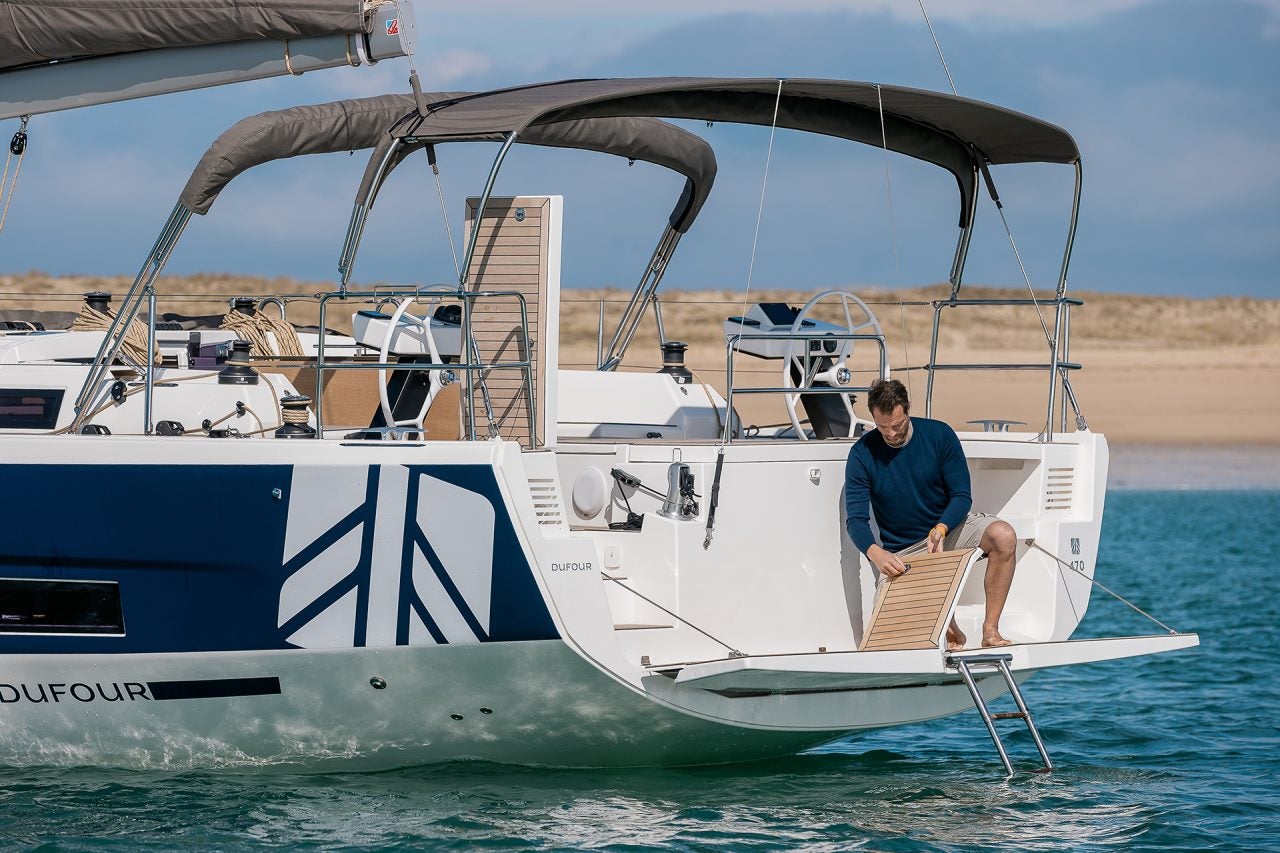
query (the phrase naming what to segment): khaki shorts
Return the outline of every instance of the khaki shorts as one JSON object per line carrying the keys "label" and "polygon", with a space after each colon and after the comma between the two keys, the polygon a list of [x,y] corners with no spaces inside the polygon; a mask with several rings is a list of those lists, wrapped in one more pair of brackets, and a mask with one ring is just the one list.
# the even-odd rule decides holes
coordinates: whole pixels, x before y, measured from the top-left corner
{"label": "khaki shorts", "polygon": [[[943,543],[943,550],[947,551],[979,548],[982,537],[990,523],[1000,520],[996,516],[984,513],[970,513],[958,527],[948,532]],[[898,556],[912,555],[927,552],[927,538],[898,552]]]}

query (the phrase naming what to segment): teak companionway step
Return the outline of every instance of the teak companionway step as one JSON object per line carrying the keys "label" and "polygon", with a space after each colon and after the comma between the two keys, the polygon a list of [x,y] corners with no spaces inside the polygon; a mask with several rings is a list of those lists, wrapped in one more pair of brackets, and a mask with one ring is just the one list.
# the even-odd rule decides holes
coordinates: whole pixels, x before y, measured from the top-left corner
{"label": "teak companionway step", "polygon": [[[1008,775],[1012,776],[1014,772],[1008,755],[994,724],[995,719],[1021,719],[1025,724],[1042,759],[1044,772],[1052,771],[1053,767],[1035,724],[1009,667],[1012,654],[948,655],[946,664],[957,669],[966,684]],[[1017,707],[1018,712],[991,713],[973,675],[975,669],[995,670],[1002,676]]]}
{"label": "teak companionway step", "polygon": [[859,651],[938,648],[955,600],[972,564],[978,557],[976,548],[928,554],[924,553],[903,557],[908,572],[881,584]]}

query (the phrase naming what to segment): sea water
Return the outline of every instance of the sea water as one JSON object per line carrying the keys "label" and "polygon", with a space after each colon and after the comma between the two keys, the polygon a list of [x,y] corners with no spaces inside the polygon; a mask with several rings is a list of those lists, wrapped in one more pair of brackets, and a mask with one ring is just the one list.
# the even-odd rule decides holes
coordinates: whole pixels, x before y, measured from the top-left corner
{"label": "sea water", "polygon": [[[44,769],[0,770],[0,850],[228,850],[252,848],[319,850],[430,849],[807,850],[1280,849],[1280,490],[1119,492],[1109,494],[1097,578],[1174,629],[1200,632],[1200,648],[1164,655],[1046,671],[1026,684],[1026,695],[1057,769],[1048,775],[1021,772],[1007,782],[977,713],[847,738],[797,757],[730,767],[629,771],[556,771],[467,763],[361,775],[277,776]],[[1164,629],[1097,590],[1079,636],[1161,633]],[[1017,766],[1024,771],[1037,765],[1034,747],[1017,721],[1007,721],[1005,740]]]}

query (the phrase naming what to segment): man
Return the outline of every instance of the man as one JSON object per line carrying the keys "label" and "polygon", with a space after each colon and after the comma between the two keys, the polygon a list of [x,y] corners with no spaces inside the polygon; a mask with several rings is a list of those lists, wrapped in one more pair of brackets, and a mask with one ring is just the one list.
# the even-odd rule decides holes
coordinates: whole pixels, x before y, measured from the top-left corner
{"label": "man", "polygon": [[[1011,525],[992,516],[970,513],[972,503],[969,473],[961,445],[953,429],[938,420],[910,417],[907,390],[898,380],[876,380],[869,389],[868,404],[876,429],[864,434],[850,452],[846,468],[845,499],[847,531],[854,544],[886,578],[896,578],[906,571],[901,557],[915,553],[979,547],[988,559],[984,584],[986,603],[981,642],[986,647],[1011,645],[999,630],[999,620],[1013,579],[1017,538]],[[947,632],[948,650],[959,650],[968,642],[953,618]],[[869,509],[874,509],[882,544],[877,544],[869,523]]]}

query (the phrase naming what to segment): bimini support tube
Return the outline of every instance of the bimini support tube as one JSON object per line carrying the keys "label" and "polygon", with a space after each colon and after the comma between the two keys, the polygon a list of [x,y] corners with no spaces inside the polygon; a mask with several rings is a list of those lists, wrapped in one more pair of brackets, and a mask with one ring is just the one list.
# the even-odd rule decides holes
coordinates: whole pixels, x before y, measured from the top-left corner
{"label": "bimini support tube", "polygon": [[[949,280],[951,285],[950,301],[954,303],[959,295],[976,220],[978,193],[974,191],[969,198],[969,208],[959,235],[955,251]],[[941,310],[945,303],[937,302],[934,306],[934,317],[932,329],[929,361],[927,368],[925,403],[925,417],[931,417],[932,398],[936,369]],[[980,155],[974,150],[973,180],[976,187],[979,172],[975,160]]]}
{"label": "bimini support tube", "polygon": [[459,284],[464,290],[469,281],[471,264],[478,242],[480,223],[496,182],[497,176],[507,155],[517,138],[517,133],[513,131],[507,134],[492,166],[477,208],[476,220],[469,236],[459,278]]}
{"label": "bimini support tube", "polygon": [[388,148],[379,165],[365,198],[357,199],[352,212],[343,246],[338,263],[339,281],[339,290],[341,297],[345,297],[354,265],[355,257],[358,252],[368,218],[379,191],[403,142],[398,140]]}
{"label": "bimini support tube", "polygon": [[613,371],[619,366],[642,320],[644,313],[662,280],[668,263],[681,239],[681,233],[668,223],[640,281],[635,289],[611,340],[607,353],[598,363],[597,371]]}
{"label": "bimini support tube", "polygon": [[1046,420],[1043,438],[1047,443],[1053,438],[1055,408],[1057,404],[1057,387],[1060,380],[1063,386],[1064,399],[1062,404],[1064,421],[1066,407],[1069,403],[1075,410],[1078,429],[1084,421],[1065,371],[1058,366],[1066,360],[1064,351],[1069,351],[1069,342],[1064,337],[1070,331],[1065,315],[1070,309],[1065,303],[1068,269],[1077,227],[1082,187],[1082,167],[1078,159],[1075,164],[1075,181],[1071,217],[1056,293],[1056,304],[1053,347]]}
{"label": "bimini support tube", "polygon": [[[171,255],[192,214],[182,203],[177,203],[171,213],[157,240],[125,297],[102,342],[75,402],[75,414],[70,431],[75,434],[82,427],[93,392],[109,369],[123,344],[125,333],[136,317],[149,291],[153,294],[154,283]],[[150,322],[154,323],[154,313]]]}

